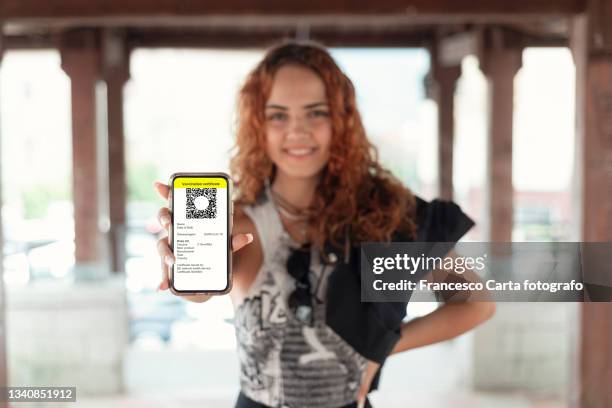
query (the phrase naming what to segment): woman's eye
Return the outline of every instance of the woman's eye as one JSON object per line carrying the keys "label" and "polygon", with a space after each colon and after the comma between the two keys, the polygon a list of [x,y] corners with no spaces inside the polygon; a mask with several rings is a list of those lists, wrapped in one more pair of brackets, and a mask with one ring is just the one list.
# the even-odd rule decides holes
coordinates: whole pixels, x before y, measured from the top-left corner
{"label": "woman's eye", "polygon": [[283,113],[274,113],[269,115],[268,116],[268,120],[277,121],[281,121],[285,119],[286,119],[286,115]]}
{"label": "woman's eye", "polygon": [[316,111],[311,111],[309,114],[309,116],[314,117],[325,117],[329,116],[329,113],[327,111],[321,110],[314,110]]}

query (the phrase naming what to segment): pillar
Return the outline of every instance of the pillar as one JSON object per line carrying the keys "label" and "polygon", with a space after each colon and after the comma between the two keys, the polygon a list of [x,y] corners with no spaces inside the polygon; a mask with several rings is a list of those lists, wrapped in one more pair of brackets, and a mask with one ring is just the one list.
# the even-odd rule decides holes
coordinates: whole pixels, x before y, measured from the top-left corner
{"label": "pillar", "polygon": [[[0,213],[0,387],[8,387],[7,381],[8,377],[7,372],[7,360],[6,337],[6,323],[5,294],[3,268],[3,249],[4,245],[2,232],[3,232],[1,212]],[[0,70],[3,56],[3,43],[1,25],[0,26]],[[0,164],[0,210],[2,207],[2,168]],[[4,408],[8,407],[8,403],[0,401],[0,408]],[[2,155],[1,134],[0,135],[0,156]]]}
{"label": "pillar", "polygon": [[98,168],[96,87],[100,74],[98,35],[94,30],[72,30],[62,34],[60,48],[63,69],[70,78],[71,86],[72,138],[74,220],[75,226],[75,258],[77,278],[83,277],[89,273],[97,273],[102,261],[103,235],[99,227],[99,173]]}
{"label": "pillar", "polygon": [[457,81],[461,74],[461,66],[445,66],[439,63],[439,59],[437,59],[435,65],[432,67],[435,84],[435,93],[434,97],[438,106],[438,161],[439,197],[448,200],[453,200],[453,157],[454,135],[454,96]]}
{"label": "pillar", "polygon": [[505,47],[502,31],[493,30],[487,38],[480,60],[480,66],[489,83],[488,143],[487,166],[487,197],[489,240],[493,242],[508,242],[512,240],[513,217],[512,151],[514,86],[514,78],[522,64],[522,48]]}
{"label": "pillar", "polygon": [[108,176],[109,190],[110,246],[111,264],[112,271],[121,273],[125,272],[126,249],[126,216],[127,192],[123,111],[123,88],[129,77],[129,51],[126,45],[125,37],[122,31],[114,30],[108,30],[104,32],[102,44],[102,61],[103,77],[106,84],[107,96],[108,164],[109,172]]}
{"label": "pillar", "polygon": [[471,38],[472,34],[468,32],[446,35],[440,30],[435,36],[429,48],[431,64],[430,71],[426,78],[426,91],[427,97],[432,99],[436,102],[438,109],[437,119],[438,137],[438,196],[443,199],[453,200],[453,158],[454,136],[454,97],[457,81],[461,74],[461,62],[464,57],[475,52]]}
{"label": "pillar", "polygon": [[[571,45],[576,67],[576,186],[579,202],[578,217],[581,221],[580,240],[586,242],[612,242],[612,236],[612,29],[608,23],[612,17],[612,0],[588,1],[588,13],[575,17],[572,22]],[[572,406],[589,408],[612,407],[612,303],[582,303],[578,352],[578,374],[575,379]]]}

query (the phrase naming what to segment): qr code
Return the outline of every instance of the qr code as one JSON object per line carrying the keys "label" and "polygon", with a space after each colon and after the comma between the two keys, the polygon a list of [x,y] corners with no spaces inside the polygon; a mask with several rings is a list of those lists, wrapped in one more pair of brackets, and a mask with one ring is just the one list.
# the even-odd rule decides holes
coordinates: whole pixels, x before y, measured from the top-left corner
{"label": "qr code", "polygon": [[[216,189],[212,188],[186,188],[186,219],[209,219],[216,218],[217,214],[217,202]],[[198,197],[202,197],[206,198],[208,202],[208,206],[203,209],[199,209],[195,202],[198,201]]]}

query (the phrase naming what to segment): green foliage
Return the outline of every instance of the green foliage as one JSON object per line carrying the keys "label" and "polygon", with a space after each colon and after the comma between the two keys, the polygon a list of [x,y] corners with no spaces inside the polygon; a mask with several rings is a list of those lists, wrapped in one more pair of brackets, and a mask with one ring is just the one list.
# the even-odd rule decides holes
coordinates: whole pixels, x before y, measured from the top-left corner
{"label": "green foliage", "polygon": [[[49,204],[55,201],[72,200],[69,183],[65,185],[59,182],[51,184],[34,184],[26,183],[27,188],[20,191],[20,196],[24,209],[24,217],[27,219],[35,219],[45,217]],[[131,166],[128,172],[128,200],[145,202],[158,203],[159,199],[153,187],[153,183],[158,177],[157,167],[152,163],[144,163],[136,166]]]}
{"label": "green foliage", "polygon": [[128,200],[133,201],[148,202],[157,203],[159,200],[158,196],[153,186],[154,181],[158,179],[158,173],[156,165],[153,163],[150,162],[146,163],[142,163],[131,166],[129,165],[127,179],[128,177]]}
{"label": "green foliage", "polygon": [[49,204],[54,201],[69,200],[71,195],[69,194],[68,186],[58,184],[31,184],[27,183],[27,189],[21,190],[21,198],[24,208],[24,218],[31,219],[43,218],[46,214]]}

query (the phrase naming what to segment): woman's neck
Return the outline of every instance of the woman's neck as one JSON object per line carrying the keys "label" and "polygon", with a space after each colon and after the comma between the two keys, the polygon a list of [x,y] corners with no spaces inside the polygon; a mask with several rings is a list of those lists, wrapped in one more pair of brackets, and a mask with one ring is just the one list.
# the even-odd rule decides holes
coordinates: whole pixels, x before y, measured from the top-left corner
{"label": "woman's neck", "polygon": [[318,176],[307,178],[298,178],[290,177],[280,172],[278,172],[272,184],[271,188],[292,205],[300,209],[305,209],[310,205],[318,182]]}

